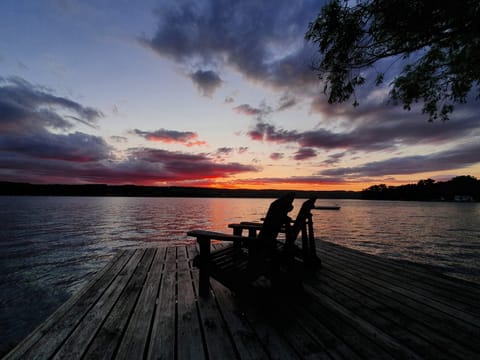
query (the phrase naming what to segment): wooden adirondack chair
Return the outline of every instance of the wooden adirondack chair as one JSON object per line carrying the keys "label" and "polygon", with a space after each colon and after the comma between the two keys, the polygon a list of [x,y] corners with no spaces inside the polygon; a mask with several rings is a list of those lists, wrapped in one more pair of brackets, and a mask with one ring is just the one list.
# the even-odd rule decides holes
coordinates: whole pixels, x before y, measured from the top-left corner
{"label": "wooden adirondack chair", "polygon": [[[321,261],[316,252],[315,238],[314,233],[312,215],[311,210],[315,208],[315,204],[316,198],[311,198],[303,203],[299,211],[295,220],[291,222],[291,226],[280,230],[286,233],[285,241],[280,246],[283,257],[286,260],[294,258],[300,259],[305,265],[312,268],[321,266]],[[242,235],[243,230],[248,230],[248,237],[255,237],[257,233],[262,227],[262,223],[254,222],[241,222],[227,225],[233,229],[233,235]],[[301,249],[296,245],[296,241],[301,232]]]}
{"label": "wooden adirondack chair", "polygon": [[[269,277],[273,283],[277,280],[279,265],[279,257],[276,240],[280,230],[290,227],[290,219],[287,213],[293,209],[292,203],[294,198],[294,193],[289,193],[271,203],[259,233],[258,237],[246,237],[202,230],[194,230],[187,232],[188,236],[196,237],[200,250],[199,256],[195,260],[193,264],[199,268],[199,292],[201,296],[209,296],[209,276],[213,277],[232,290],[239,291],[243,290],[262,275]],[[211,252],[211,240],[229,241],[232,245]]]}

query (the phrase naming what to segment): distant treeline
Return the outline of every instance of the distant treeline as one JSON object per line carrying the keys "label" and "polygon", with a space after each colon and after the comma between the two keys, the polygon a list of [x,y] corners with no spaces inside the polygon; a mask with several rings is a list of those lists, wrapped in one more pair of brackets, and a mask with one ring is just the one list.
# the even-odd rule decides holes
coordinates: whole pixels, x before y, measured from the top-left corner
{"label": "distant treeline", "polygon": [[391,200],[415,200],[430,201],[434,200],[455,201],[480,201],[480,181],[472,176],[460,176],[444,182],[437,182],[432,179],[421,180],[416,184],[411,184],[396,186],[388,186],[384,184],[376,185],[371,186],[361,192],[361,198],[366,199]]}
{"label": "distant treeline", "polygon": [[[78,185],[48,184],[37,184],[4,182],[0,182],[0,195],[10,195],[21,196],[25,195],[42,196],[114,196],[147,197],[219,197],[242,198],[276,198],[288,192],[287,190],[260,190],[238,189],[203,188],[189,187],[167,187],[124,185],[90,184]],[[338,199],[355,199],[360,197],[360,193],[351,191],[295,191],[296,197],[301,198],[308,198],[312,197]]]}

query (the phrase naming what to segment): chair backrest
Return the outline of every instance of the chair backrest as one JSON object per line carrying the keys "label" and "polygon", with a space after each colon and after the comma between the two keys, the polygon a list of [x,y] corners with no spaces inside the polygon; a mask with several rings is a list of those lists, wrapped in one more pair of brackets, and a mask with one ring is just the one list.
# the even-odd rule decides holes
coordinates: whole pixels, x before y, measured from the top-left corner
{"label": "chair backrest", "polygon": [[293,208],[292,203],[294,199],[295,193],[291,192],[284,195],[273,202],[271,204],[264,219],[263,224],[258,236],[259,240],[262,240],[266,242],[275,242],[279,232],[284,227],[290,222],[290,217],[289,219],[288,214]]}
{"label": "chair backrest", "polygon": [[308,249],[309,245],[309,241],[313,240],[313,227],[311,210],[313,209],[315,204],[316,198],[310,198],[309,200],[305,201],[302,205],[292,226],[286,226],[286,235],[285,244],[283,248],[283,256],[288,258],[292,258],[292,256],[295,256],[295,243],[298,236],[301,231],[302,233],[302,248],[304,252]]}
{"label": "chair backrest", "polygon": [[311,211],[315,205],[316,198],[311,198],[303,203],[299,211],[291,229],[290,236],[294,241],[298,236],[300,232],[305,228],[307,220],[311,217]]}

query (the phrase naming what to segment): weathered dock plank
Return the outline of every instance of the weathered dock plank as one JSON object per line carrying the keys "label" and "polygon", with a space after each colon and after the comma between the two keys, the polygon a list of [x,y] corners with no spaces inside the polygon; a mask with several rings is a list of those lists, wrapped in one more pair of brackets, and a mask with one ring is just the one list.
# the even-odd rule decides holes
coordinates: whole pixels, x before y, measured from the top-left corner
{"label": "weathered dock plank", "polygon": [[199,306],[195,300],[195,294],[192,280],[188,265],[186,262],[186,255],[184,249],[178,247],[177,258],[178,292],[177,303],[178,311],[177,324],[178,328],[177,332],[178,352],[178,359],[202,359],[207,358],[203,344],[203,336],[197,307]]}
{"label": "weathered dock plank", "polygon": [[[84,353],[83,358],[88,359],[110,359],[114,357],[123,334],[131,315],[134,311],[134,307],[139,297],[152,262],[155,255],[155,249],[147,249],[144,253],[142,258],[114,306],[93,339],[88,346],[88,350]],[[149,326],[147,321],[146,326]]]}
{"label": "weathered dock plank", "polygon": [[176,349],[177,345],[176,336],[176,318],[177,314],[176,303],[177,290],[176,281],[176,248],[172,247],[166,249],[165,263],[159,292],[154,301],[156,305],[154,313],[149,342],[147,359],[174,359],[176,355]]}
{"label": "weathered dock plank", "polygon": [[[458,341],[468,346],[472,346],[480,352],[480,344],[476,342],[470,342],[470,338],[476,338],[480,336],[479,322],[480,312],[473,311],[473,313],[458,310],[455,306],[457,296],[461,296],[459,288],[448,297],[439,297],[438,294],[426,292],[426,289],[420,289],[424,284],[418,284],[419,289],[412,289],[409,278],[402,278],[402,271],[392,261],[392,268],[374,270],[370,266],[365,266],[365,259],[361,260],[357,257],[352,259],[342,253],[336,253],[331,246],[325,252],[325,260],[328,264],[327,268],[344,278],[352,280],[351,286],[360,291],[364,287],[378,298],[386,295],[390,300],[383,298],[383,304],[390,304],[391,308],[401,310],[403,314],[408,314],[416,320],[422,321],[428,327],[434,327],[435,332],[440,331],[448,338],[454,338]],[[468,285],[459,280],[451,279],[452,284],[462,283],[463,292],[477,290],[478,285],[472,284]],[[479,302],[478,298],[469,302],[468,309],[474,309]],[[434,284],[434,279],[429,279],[430,284]],[[451,304],[447,303],[449,298],[451,300]]]}
{"label": "weathered dock plank", "polygon": [[195,246],[141,249],[122,251],[80,291],[68,301],[44,323],[7,355],[6,359],[287,359],[480,359],[480,310],[480,286],[433,273],[421,266],[383,259],[320,241],[318,251],[323,263],[323,268],[304,277],[304,292],[284,294],[267,292],[261,289],[239,297],[212,279],[209,298],[198,298],[198,272],[191,264],[197,253]]}
{"label": "weathered dock plank", "polygon": [[163,279],[162,274],[164,267],[165,249],[158,249],[153,260],[153,263],[141,292],[137,305],[135,307],[124,335],[124,341],[121,342],[116,355],[116,359],[139,359],[143,358],[147,350],[147,343],[149,336],[150,326],[155,308],[156,301],[152,301],[157,298],[160,284]]}
{"label": "weathered dock plank", "polygon": [[212,280],[212,288],[219,310],[225,321],[230,327],[230,336],[236,340],[235,343],[237,351],[242,354],[242,359],[258,359],[267,358],[267,354],[260,340],[245,316],[243,316],[242,311],[235,302],[235,300],[231,295],[230,291],[217,282]]}
{"label": "weathered dock plank", "polygon": [[453,279],[434,272],[426,267],[411,263],[399,261],[393,261],[376,256],[363,253],[326,242],[322,245],[328,253],[333,255],[338,253],[343,261],[348,260],[356,264],[361,264],[390,276],[396,277],[402,282],[403,286],[409,286],[416,291],[420,291],[427,292],[428,295],[434,294],[436,298],[443,299],[449,306],[458,306],[465,308],[465,305],[473,308],[469,310],[478,315],[480,312],[480,302],[478,302],[480,295],[480,288],[472,287],[470,283],[460,279]]}
{"label": "weathered dock plank", "polygon": [[[448,298],[434,293],[429,294],[425,289],[423,282],[418,284],[418,289],[411,289],[411,281],[412,269],[417,269],[420,278],[426,274],[430,286],[435,287],[435,276],[429,271],[416,266],[381,260],[375,257],[354,252],[328,244],[324,244],[321,253],[326,263],[321,275],[321,281],[316,282],[314,286],[319,287],[320,283],[330,282],[332,288],[331,295],[339,300],[346,286],[350,292],[348,298],[361,301],[361,306],[357,306],[356,312],[365,311],[364,318],[376,319],[375,314],[379,313],[384,315],[388,320],[397,323],[389,327],[378,325],[382,329],[392,329],[398,332],[402,326],[413,335],[405,334],[403,343],[415,341],[420,337],[428,341],[430,346],[423,346],[424,352],[420,349],[421,339],[415,346],[410,344],[418,352],[431,355],[439,351],[447,353],[450,357],[475,358],[480,354],[480,343],[471,340],[480,337],[480,313],[472,314],[462,312],[455,308],[456,298],[464,296],[466,291],[477,291],[479,287],[475,284],[469,284],[460,280],[438,277],[444,285],[448,280],[453,285],[460,285],[450,296],[451,304],[448,303]],[[382,262],[385,268],[372,269],[369,260]],[[479,302],[478,298],[468,304],[469,308],[474,308]],[[371,299],[378,302],[368,310]],[[322,293],[328,292],[328,288],[320,287]],[[410,275],[404,278],[404,270]]]}

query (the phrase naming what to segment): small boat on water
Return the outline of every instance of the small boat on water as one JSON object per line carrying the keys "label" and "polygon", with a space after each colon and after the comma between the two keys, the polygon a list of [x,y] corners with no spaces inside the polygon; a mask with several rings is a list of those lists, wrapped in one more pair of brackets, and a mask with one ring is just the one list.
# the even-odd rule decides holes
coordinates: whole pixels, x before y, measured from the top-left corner
{"label": "small boat on water", "polygon": [[312,209],[321,210],[340,210],[341,207],[339,206],[316,206]]}

